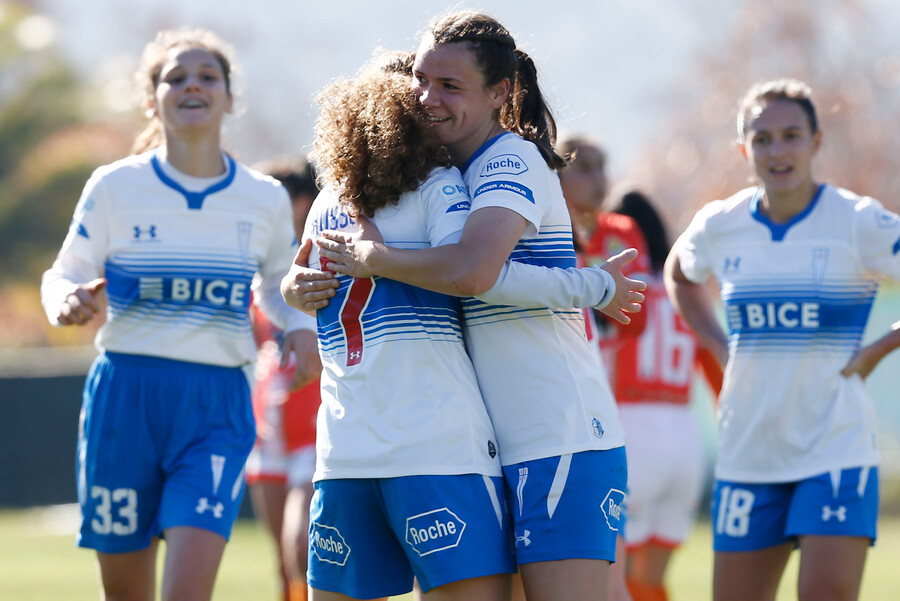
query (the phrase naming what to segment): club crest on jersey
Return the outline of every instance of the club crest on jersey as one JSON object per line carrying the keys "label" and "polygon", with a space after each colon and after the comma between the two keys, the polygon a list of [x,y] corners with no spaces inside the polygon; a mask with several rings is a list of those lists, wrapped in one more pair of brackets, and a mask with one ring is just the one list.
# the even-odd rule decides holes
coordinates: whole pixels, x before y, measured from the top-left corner
{"label": "club crest on jersey", "polygon": [[454,513],[446,507],[409,517],[406,522],[406,542],[421,556],[444,550],[458,546],[467,524]]}
{"label": "club crest on jersey", "polygon": [[489,455],[491,458],[495,458],[497,454],[496,447],[494,443],[492,441],[488,440],[488,451]]}
{"label": "club crest on jersey", "polygon": [[623,491],[616,489],[610,489],[602,503],[601,509],[605,516],[608,526],[613,531],[618,531],[621,524],[625,507],[626,496]]}
{"label": "club crest on jersey", "polygon": [[311,528],[311,538],[310,545],[316,557],[322,561],[340,566],[344,566],[348,560],[351,549],[337,528],[327,526],[314,522]]}
{"label": "club crest on jersey", "polygon": [[133,242],[152,242],[157,241],[157,227],[152,224],[146,227],[142,227],[139,225],[133,225]]}
{"label": "club crest on jersey", "polygon": [[528,166],[518,155],[512,154],[502,154],[491,158],[483,166],[479,176],[484,178],[491,177],[498,175],[519,175],[529,170]]}
{"label": "club crest on jersey", "polygon": [[598,438],[602,438],[604,436],[605,432],[600,421],[595,416],[592,420],[592,428],[594,436]]}

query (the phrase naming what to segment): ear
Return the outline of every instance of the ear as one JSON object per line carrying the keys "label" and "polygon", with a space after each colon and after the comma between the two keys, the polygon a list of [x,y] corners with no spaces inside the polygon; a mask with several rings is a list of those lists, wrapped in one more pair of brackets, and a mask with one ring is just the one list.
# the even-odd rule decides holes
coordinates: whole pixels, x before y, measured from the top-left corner
{"label": "ear", "polygon": [[146,101],[145,108],[145,115],[147,119],[151,119],[154,117],[158,116],[158,111],[155,100],[156,99],[150,98]]}
{"label": "ear", "polygon": [[509,78],[504,78],[499,82],[487,88],[491,104],[494,109],[498,109],[505,104],[509,96],[511,89],[511,83]]}
{"label": "ear", "polygon": [[818,152],[822,142],[823,135],[821,129],[813,135],[813,156]]}
{"label": "ear", "polygon": [[746,146],[745,142],[737,141],[736,144],[739,151],[744,159],[748,161],[750,160]]}

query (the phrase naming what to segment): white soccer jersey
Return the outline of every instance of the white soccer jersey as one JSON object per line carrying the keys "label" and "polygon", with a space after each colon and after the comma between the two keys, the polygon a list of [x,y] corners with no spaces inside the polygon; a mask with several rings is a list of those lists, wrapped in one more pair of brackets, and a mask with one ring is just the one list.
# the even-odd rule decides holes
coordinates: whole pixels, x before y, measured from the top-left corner
{"label": "white soccer jersey", "polygon": [[[602,366],[587,341],[582,313],[578,309],[522,308],[489,304],[476,299],[467,299],[463,302],[470,352],[499,443],[503,465],[575,452],[610,449],[624,445],[616,407]],[[548,267],[574,268],[575,260],[570,219],[557,174],[547,166],[535,145],[510,132],[487,141],[463,167],[463,177],[472,194],[472,212],[485,207],[503,207],[518,213],[530,223],[528,229],[510,257],[511,261]]]}
{"label": "white soccer jersey", "polygon": [[[318,311],[318,338],[324,368],[321,380],[321,403],[317,423],[317,465],[314,479],[395,477],[400,476],[474,473],[500,476],[495,436],[477,384],[474,369],[464,347],[458,299],[380,277],[355,279],[339,274],[340,286],[327,307]],[[408,248],[434,247],[463,228],[470,201],[457,169],[438,169],[415,191],[402,195],[397,206],[389,205],[377,210],[373,220],[389,246]],[[304,238],[315,238],[323,229],[353,231],[357,228],[333,190],[326,189],[316,198],[307,221]],[[309,265],[319,267],[315,252]]]}
{"label": "white soccer jersey", "polygon": [[729,357],[718,409],[719,435],[716,478],[747,482],[790,482],[840,468],[876,465],[874,408],[860,377],[844,378],[839,373],[859,346],[881,274],[900,280],[900,219],[872,199],[823,185],[809,207],[786,224],[774,224],[759,211],[759,189],[745,189],[727,200],[710,203],[698,213],[676,244],[684,274],[698,284],[714,274],[719,283],[729,329]]}
{"label": "white soccer jersey", "polygon": [[260,304],[271,320],[287,331],[310,326],[311,320],[287,306],[279,292],[280,280],[290,267],[296,247],[288,195],[279,182],[250,170],[223,154],[228,170],[224,177],[205,179],[180,174],[165,159],[165,148],[126,158],[96,170],[87,183],[78,203],[70,230],[52,267],[42,277],[42,302],[52,323],[61,304],[76,285],[103,276],[107,279],[108,316],[96,339],[97,349],[225,366],[240,366],[254,361],[256,352],[248,314],[251,281],[255,273],[260,273]]}

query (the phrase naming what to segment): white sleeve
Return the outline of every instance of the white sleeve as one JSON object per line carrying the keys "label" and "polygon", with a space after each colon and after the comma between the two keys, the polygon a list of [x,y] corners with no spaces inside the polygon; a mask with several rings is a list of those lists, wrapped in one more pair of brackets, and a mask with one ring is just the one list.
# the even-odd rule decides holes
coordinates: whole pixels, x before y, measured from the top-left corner
{"label": "white sleeve", "polygon": [[690,223],[688,227],[678,238],[673,246],[677,251],[682,271],[688,279],[696,283],[704,283],[713,273],[713,265],[709,255],[709,238],[707,228],[708,219],[720,209],[723,201],[712,201],[699,210]]}
{"label": "white sleeve", "polygon": [[316,331],[316,318],[291,307],[285,302],[280,290],[281,280],[289,270],[297,250],[290,203],[287,192],[281,187],[278,198],[278,209],[273,220],[273,233],[268,255],[264,263],[260,265],[258,282],[255,291],[259,306],[272,323],[286,332],[304,329]]}
{"label": "white sleeve", "polygon": [[96,171],[88,181],[77,204],[71,225],[57,257],[52,266],[42,275],[41,290],[41,301],[50,322],[54,326],[59,325],[57,318],[60,308],[66,297],[79,286],[101,276],[108,249],[109,229],[108,218],[109,206],[101,185],[102,176]]}
{"label": "white sleeve", "polygon": [[870,198],[865,198],[856,205],[856,241],[865,268],[871,272],[888,277],[896,281],[900,281],[900,216],[885,209],[880,202]]}
{"label": "white sleeve", "polygon": [[570,268],[544,267],[517,262],[507,261],[503,267],[493,288],[476,297],[485,302],[496,305],[510,305],[529,308],[545,307],[558,308],[575,308],[592,307],[602,310],[612,299],[617,289],[612,275],[600,267]]}
{"label": "white sleeve", "polygon": [[431,246],[439,246],[445,240],[455,235],[458,237],[464,226],[471,204],[466,187],[458,170],[454,168],[438,168],[434,170],[420,188],[420,197],[425,215],[428,238]]}

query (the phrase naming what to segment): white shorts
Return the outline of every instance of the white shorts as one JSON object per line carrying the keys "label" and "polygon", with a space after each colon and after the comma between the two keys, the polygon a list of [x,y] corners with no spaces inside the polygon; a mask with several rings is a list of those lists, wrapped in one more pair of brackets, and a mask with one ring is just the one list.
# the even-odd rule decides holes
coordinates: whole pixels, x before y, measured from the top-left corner
{"label": "white shorts", "polygon": [[689,406],[658,403],[624,403],[619,406],[621,424],[625,434],[628,465],[628,493],[625,535],[627,547],[637,547],[650,543],[671,548],[678,547],[691,531],[701,496],[705,470],[701,436]]}
{"label": "white shorts", "polygon": [[311,482],[315,467],[316,456],[315,445],[309,445],[295,450],[288,455],[281,449],[263,444],[254,447],[247,462],[247,479],[250,484],[255,484],[259,482],[280,482],[291,488],[299,487],[307,483]]}

